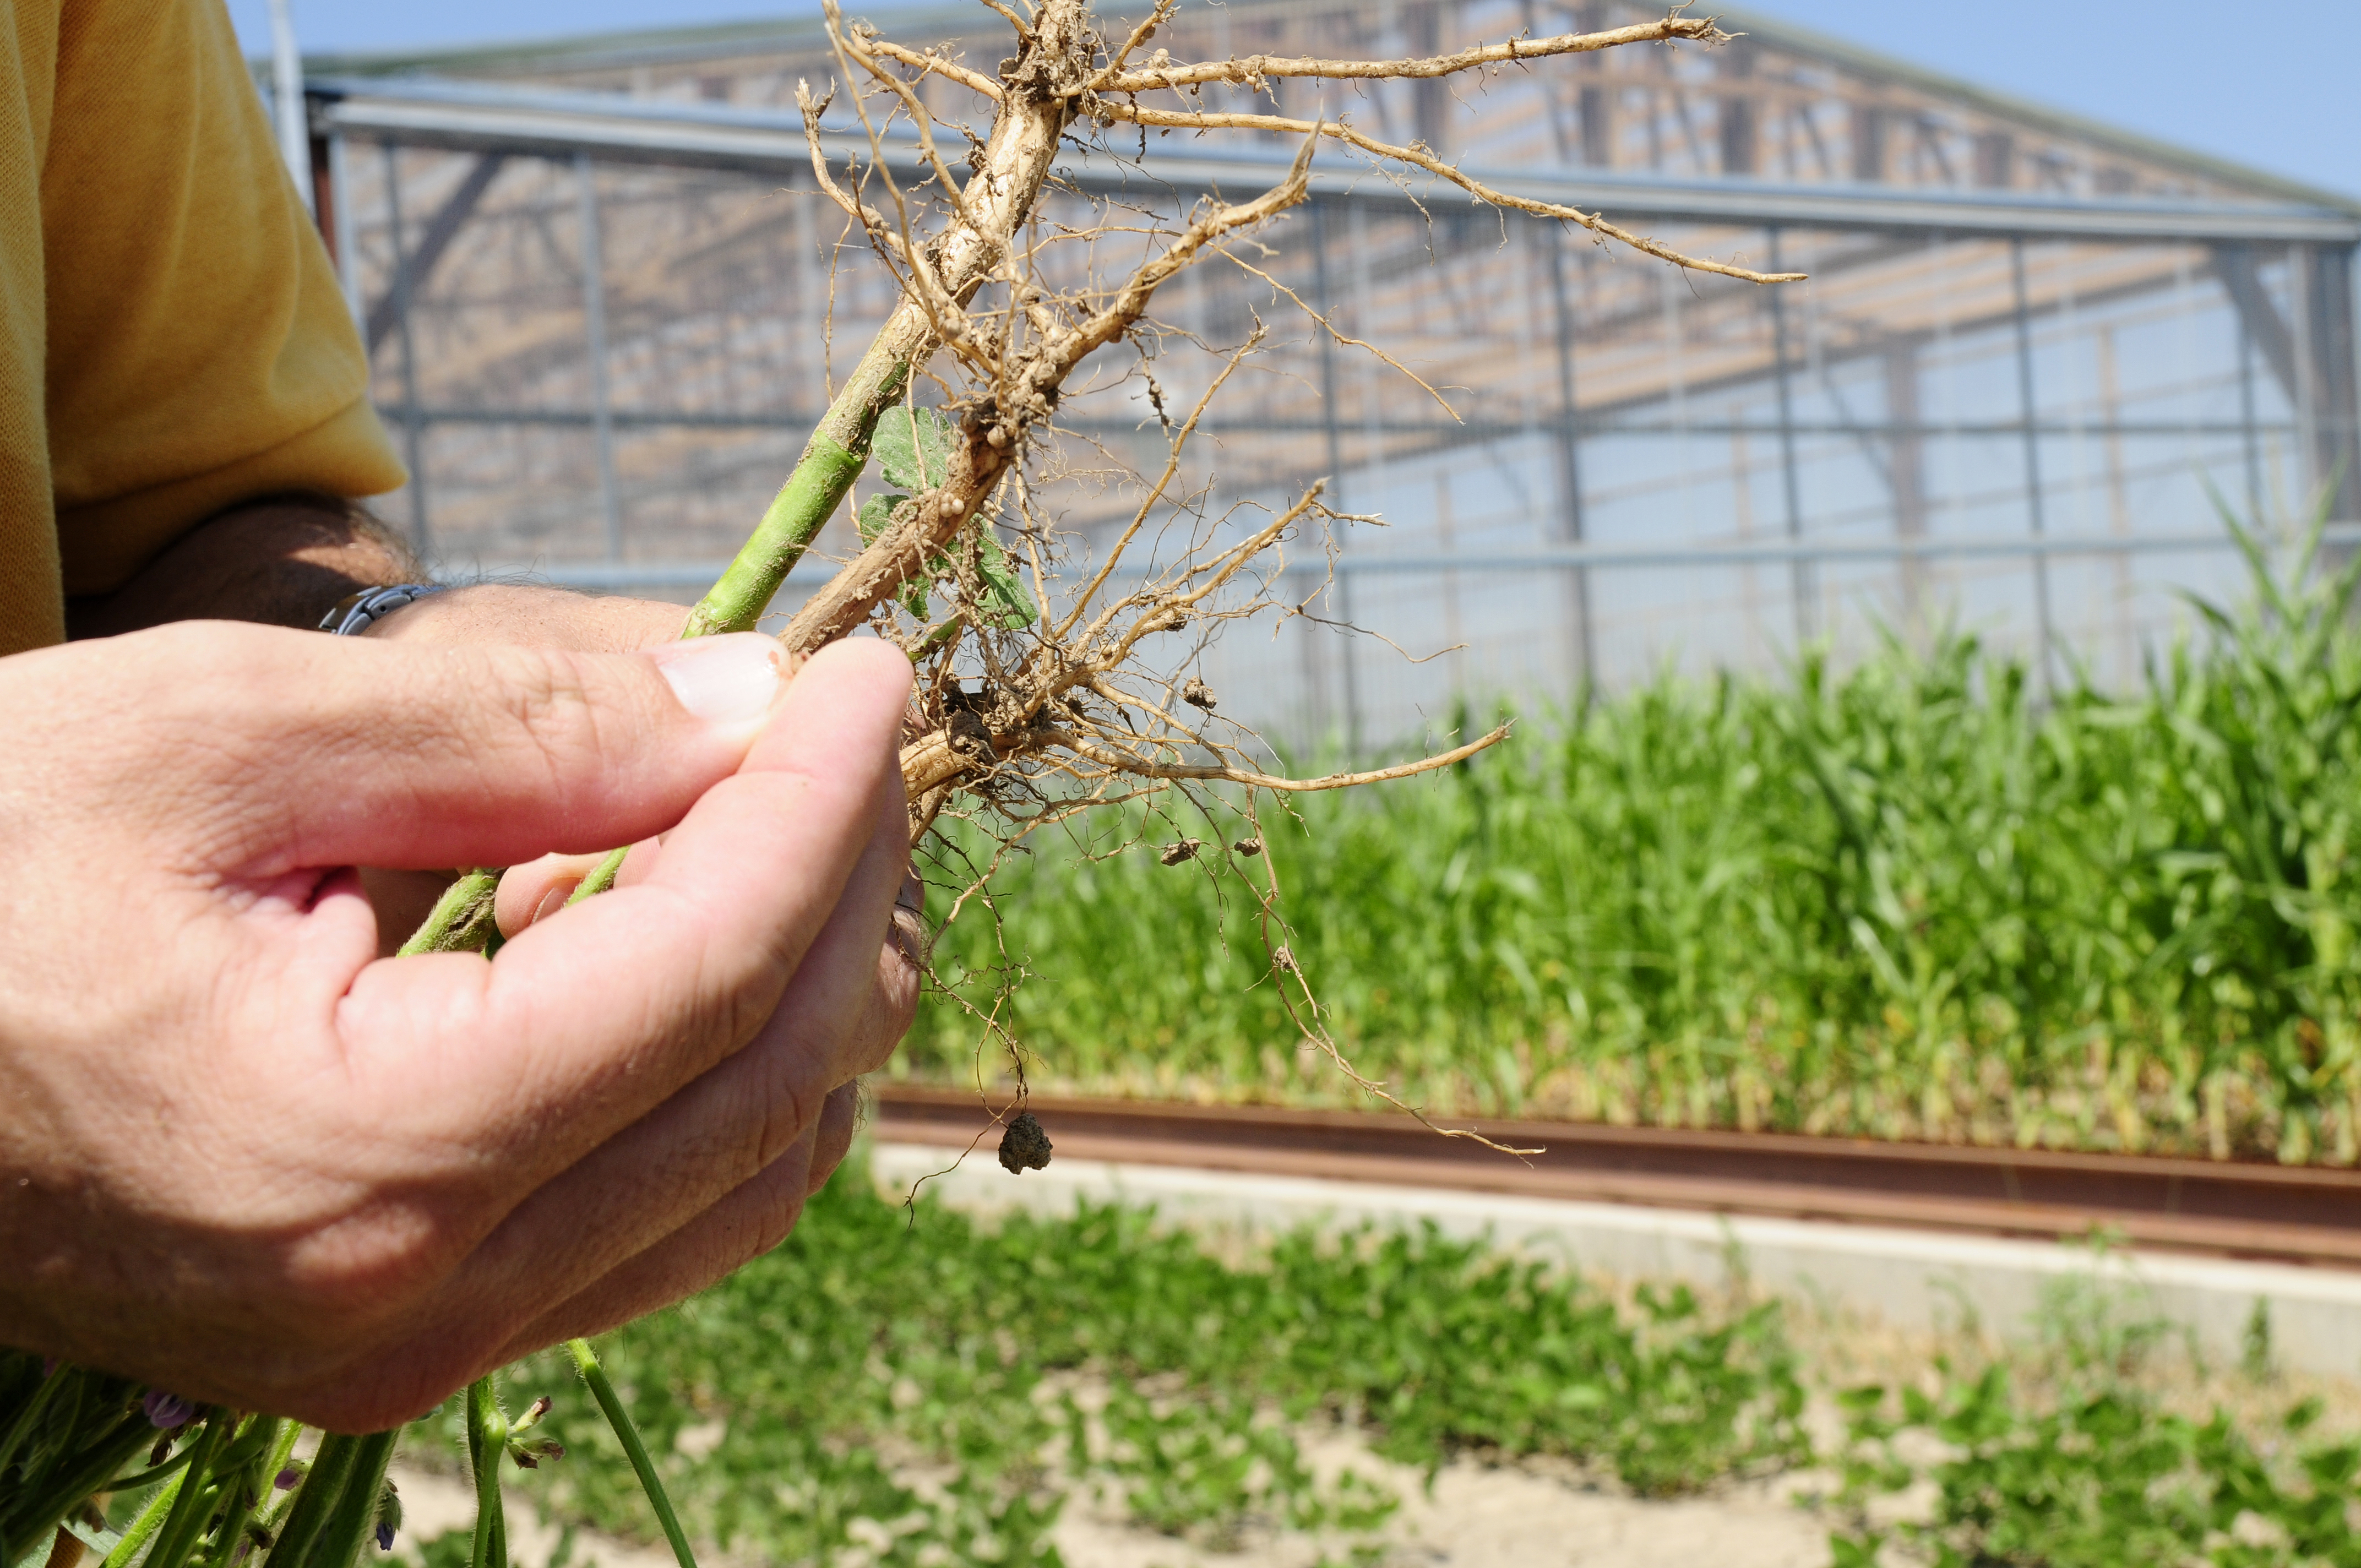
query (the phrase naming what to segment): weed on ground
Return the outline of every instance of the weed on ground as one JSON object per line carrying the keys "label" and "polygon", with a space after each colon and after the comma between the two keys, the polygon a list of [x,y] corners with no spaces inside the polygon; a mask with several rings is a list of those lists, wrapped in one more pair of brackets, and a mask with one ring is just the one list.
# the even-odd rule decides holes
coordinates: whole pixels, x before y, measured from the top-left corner
{"label": "weed on ground", "polygon": [[[1051,1563],[1050,1528],[1076,1487],[1118,1504],[1133,1522],[1214,1550],[1281,1530],[1329,1542],[1340,1561],[1375,1550],[1400,1495],[1352,1468],[1324,1474],[1306,1458],[1306,1435],[1341,1427],[1361,1433],[1376,1454],[1431,1474],[1455,1455],[1558,1456],[1644,1496],[1670,1496],[1800,1460],[1803,1389],[1775,1303],[1724,1311],[1677,1287],[1615,1300],[1557,1267],[1424,1233],[1288,1234],[1253,1255],[1216,1256],[1142,1211],[1086,1205],[1066,1219],[1012,1214],[989,1226],[934,1204],[906,1211],[850,1170],[829,1185],[784,1246],[684,1307],[620,1330],[603,1348],[682,1512],[725,1551],[774,1562]],[[519,1374],[515,1393],[557,1399],[547,1423],[570,1452],[523,1484],[555,1518],[644,1541],[657,1530],[618,1447],[560,1359],[544,1356]],[[447,1413],[412,1430],[412,1453],[455,1452]]]}
{"label": "weed on ground", "polygon": [[1833,1566],[2022,1564],[2042,1568],[2299,1568],[2361,1563],[2361,1409],[2349,1381],[2287,1377],[2271,1360],[2268,1310],[2257,1304],[2235,1364],[2211,1365],[2187,1330],[2154,1313],[2136,1283],[2095,1256],[2093,1272],[2053,1281],[2021,1343],[2001,1345],[1973,1332],[1956,1336],[1889,1381],[1856,1384],[1835,1396],[1825,1464],[1837,1484],[1825,1501],[1839,1522],[1830,1540]]}
{"label": "weed on ground", "polygon": [[[1213,1555],[1292,1544],[1286,1562],[1373,1563],[1400,1554],[1402,1508],[1448,1464],[1472,1459],[1635,1499],[1729,1496],[1735,1481],[1769,1476],[1825,1517],[1836,1568],[2015,1564],[2026,1568],[2278,1568],[2361,1563],[2361,1387],[2279,1370],[2260,1310],[2235,1356],[2209,1362],[2186,1332],[2158,1316],[2119,1258],[2059,1279],[2015,1338],[1965,1319],[1938,1334],[1904,1334],[1805,1303],[1576,1278],[1563,1266],[1424,1232],[1288,1233],[1262,1245],[1167,1228],[1144,1210],[1087,1206],[1062,1219],[1010,1213],[991,1223],[928,1203],[912,1213],[850,1170],[822,1193],[787,1245],[686,1306],[625,1329],[605,1346],[686,1517],[733,1560],[835,1564],[1060,1563],[1052,1531],[1070,1508]],[[622,1454],[563,1363],[545,1357],[522,1372],[516,1394],[556,1398],[548,1423],[570,1452],[518,1484],[555,1521],[646,1543],[660,1539]],[[447,1415],[411,1432],[413,1458],[457,1452]],[[427,1568],[465,1562],[466,1541],[423,1541]]]}

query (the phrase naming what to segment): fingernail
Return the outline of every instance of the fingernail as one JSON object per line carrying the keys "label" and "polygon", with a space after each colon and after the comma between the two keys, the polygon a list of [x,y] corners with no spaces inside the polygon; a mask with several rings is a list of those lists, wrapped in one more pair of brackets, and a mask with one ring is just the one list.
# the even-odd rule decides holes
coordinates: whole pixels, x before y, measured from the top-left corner
{"label": "fingernail", "polygon": [[579,879],[554,886],[546,893],[525,924],[529,927],[565,906],[572,894],[580,884]]}
{"label": "fingernail", "polygon": [[776,639],[758,633],[738,633],[695,640],[654,652],[661,673],[684,707],[697,717],[719,727],[752,726],[763,719],[781,691],[786,669],[785,651]]}

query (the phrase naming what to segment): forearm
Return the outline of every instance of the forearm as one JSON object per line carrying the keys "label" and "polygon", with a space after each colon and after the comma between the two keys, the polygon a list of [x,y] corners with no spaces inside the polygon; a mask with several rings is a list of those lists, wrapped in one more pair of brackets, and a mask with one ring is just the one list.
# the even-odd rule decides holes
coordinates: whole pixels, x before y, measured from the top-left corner
{"label": "forearm", "polygon": [[71,639],[111,635],[185,619],[224,619],[311,629],[337,600],[361,588],[423,579],[423,569],[401,542],[356,506],[322,496],[262,499],[223,512],[189,532],[115,593],[69,600],[68,623]]}

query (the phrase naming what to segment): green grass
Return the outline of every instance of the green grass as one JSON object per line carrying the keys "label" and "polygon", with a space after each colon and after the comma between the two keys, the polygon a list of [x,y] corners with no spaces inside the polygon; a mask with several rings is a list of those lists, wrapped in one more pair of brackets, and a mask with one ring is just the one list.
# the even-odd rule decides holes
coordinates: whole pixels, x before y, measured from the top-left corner
{"label": "green grass", "polygon": [[[1357,1067],[1447,1111],[2339,1161],[2361,1155],[2361,980],[2352,942],[2361,902],[2351,857],[2361,798],[2361,635],[2343,614],[2352,583],[2272,574],[2255,554],[2249,603],[2206,612],[2210,635],[2158,655],[2144,691],[2114,698],[2081,687],[2045,702],[2026,666],[1955,633],[1921,653],[1894,642],[1850,670],[1813,654],[1780,681],[1658,679],[1436,776],[1301,801],[1294,819],[1265,818],[1292,946]],[[1184,835],[1227,843],[1241,834],[1216,805],[1214,823],[1105,813],[1010,859],[992,883],[999,927],[972,904],[937,948],[949,989],[985,1011],[1012,964],[1029,971],[999,1015],[1030,1056],[1036,1086],[1230,1099],[1349,1100],[1346,1082],[1302,1047],[1283,1010],[1246,887],[1206,862],[1159,865],[1154,847]],[[932,1000],[896,1070],[963,1081],[999,1066],[973,1012]]]}
{"label": "green grass", "polygon": [[[784,1246],[681,1309],[634,1323],[600,1346],[683,1516],[701,1537],[765,1561],[825,1563],[858,1549],[874,1562],[1053,1563],[1048,1530],[1076,1488],[1101,1493],[1137,1523],[1220,1548],[1259,1528],[1312,1531],[1346,1554],[1381,1528],[1397,1498],[1368,1475],[1314,1475],[1298,1437],[1334,1421],[1358,1429],[1382,1456],[1432,1469],[1458,1453],[1565,1455],[1612,1472],[1642,1494],[1675,1493],[1800,1457],[1802,1393],[1775,1306],[1719,1312],[1677,1288],[1619,1305],[1555,1268],[1420,1232],[1324,1237],[1300,1231],[1248,1252],[1220,1257],[1137,1210],[1087,1207],[1065,1219],[1011,1216],[993,1228],[929,1204],[912,1216],[849,1171],[833,1181]],[[512,1406],[546,1393],[558,1402],[544,1424],[569,1453],[514,1485],[565,1519],[655,1541],[657,1528],[620,1450],[560,1353],[510,1374]],[[411,1442],[457,1450],[447,1413],[412,1431]],[[717,1446],[680,1441],[713,1421],[727,1427]]]}

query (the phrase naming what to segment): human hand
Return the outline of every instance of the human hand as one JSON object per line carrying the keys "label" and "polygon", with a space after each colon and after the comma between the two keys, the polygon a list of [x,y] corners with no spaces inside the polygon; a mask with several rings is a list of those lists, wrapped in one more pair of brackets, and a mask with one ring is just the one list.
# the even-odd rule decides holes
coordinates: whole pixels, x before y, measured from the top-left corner
{"label": "human hand", "polygon": [[[909,674],[898,652],[867,641],[817,654],[774,702],[776,643],[737,636],[627,656],[505,648],[422,650],[223,623],[191,623],[0,660],[14,745],[0,760],[0,850],[18,893],[0,909],[0,1341],[148,1380],[190,1397],[356,1431],[391,1426],[519,1354],[653,1310],[777,1243],[851,1136],[850,1080],[880,1062],[915,1007],[916,971],[879,964],[907,856],[895,748]],[[670,830],[662,854],[634,884],[538,922],[498,953],[376,960],[376,926],[350,865],[510,864]]]}
{"label": "human hand", "polygon": [[[662,646],[677,640],[688,612],[679,606],[623,597],[594,597],[545,587],[485,584],[451,587],[415,601],[372,622],[361,635],[379,640],[454,647],[520,645],[591,652],[625,652]],[[369,866],[362,870],[363,884],[379,918],[380,955],[390,957],[428,916],[452,879],[449,867],[429,872],[401,872]],[[504,878],[504,885],[557,885],[542,870]],[[559,879],[569,893],[598,858],[591,856],[583,870]],[[652,854],[640,854],[631,866],[635,878],[652,864]]]}
{"label": "human hand", "polygon": [[588,652],[623,652],[655,647],[677,640],[689,612],[680,606],[624,597],[595,597],[551,587],[481,583],[448,588],[413,602],[371,623],[362,635],[374,639],[455,646],[524,645]]}

